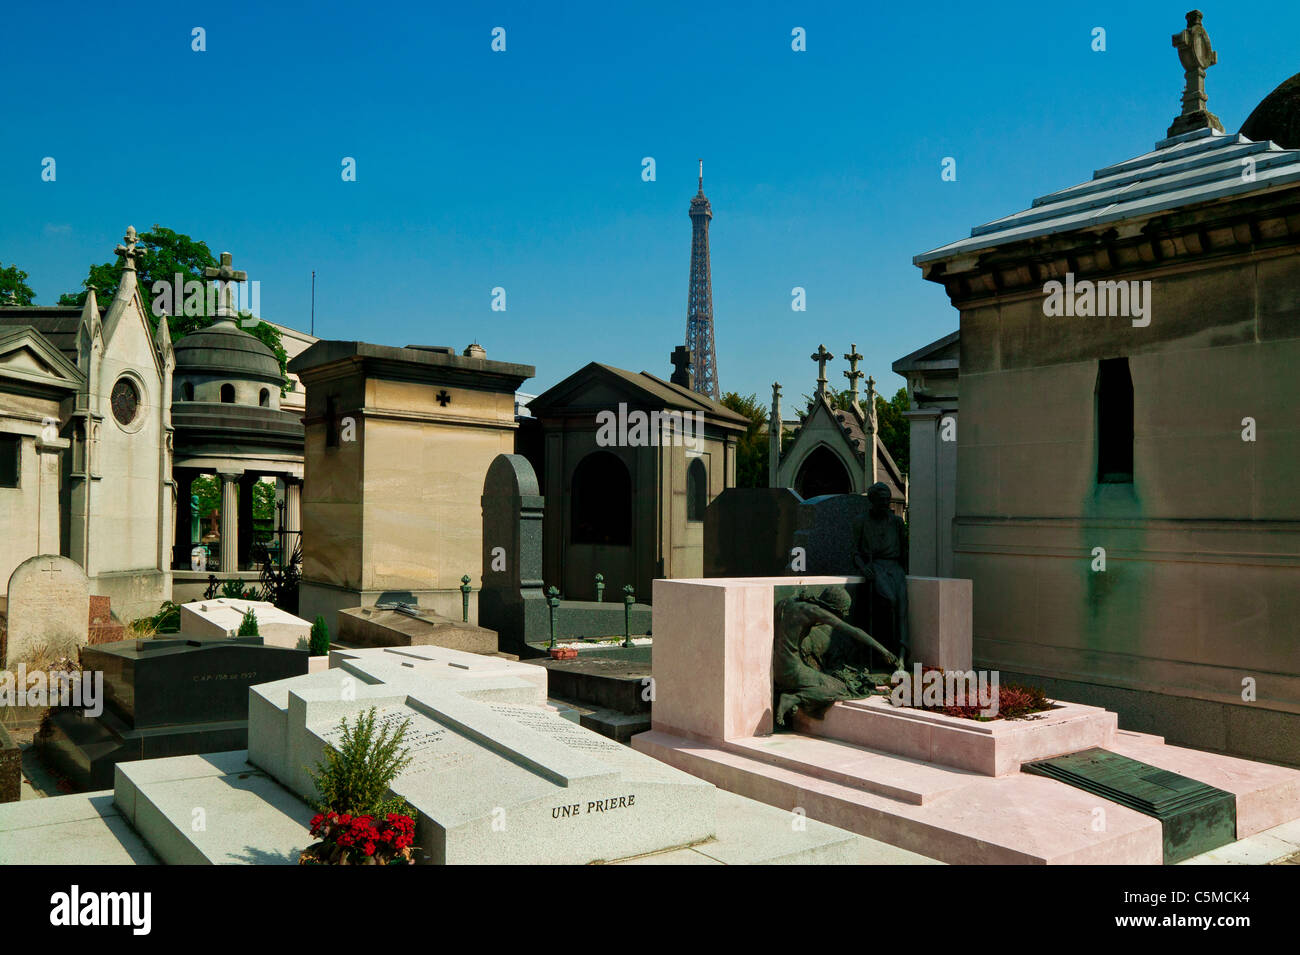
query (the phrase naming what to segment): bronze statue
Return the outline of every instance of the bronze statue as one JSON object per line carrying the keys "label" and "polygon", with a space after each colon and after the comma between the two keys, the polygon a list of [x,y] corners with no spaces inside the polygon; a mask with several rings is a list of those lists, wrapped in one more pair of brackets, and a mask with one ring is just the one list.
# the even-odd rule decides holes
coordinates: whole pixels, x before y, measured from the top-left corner
{"label": "bronze statue", "polygon": [[[901,661],[865,632],[847,623],[843,618],[852,601],[842,586],[828,586],[816,597],[805,591],[777,602],[775,611],[774,682],[776,697],[776,723],[784,727],[789,717],[801,708],[810,715],[820,718],[829,705],[838,700],[863,698],[874,693],[874,682],[864,668],[854,667],[826,638],[833,634],[842,634],[862,645],[880,651],[894,666],[901,667]],[[823,662],[834,671],[826,673],[818,664]]]}
{"label": "bronze statue", "polygon": [[906,583],[908,550],[906,525],[900,516],[889,512],[890,490],[883,482],[876,482],[866,492],[871,507],[858,532],[858,551],[854,559],[857,567],[873,590],[871,624],[872,633],[881,639],[898,645],[900,659],[909,656],[907,589]]}

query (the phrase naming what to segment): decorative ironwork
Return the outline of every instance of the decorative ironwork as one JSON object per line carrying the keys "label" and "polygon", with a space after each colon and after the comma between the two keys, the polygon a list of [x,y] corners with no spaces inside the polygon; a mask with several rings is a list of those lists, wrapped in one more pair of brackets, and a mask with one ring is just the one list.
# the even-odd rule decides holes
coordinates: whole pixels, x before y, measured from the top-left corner
{"label": "decorative ironwork", "polygon": [[701,158],[698,194],[690,201],[689,214],[692,221],[692,239],[688,299],[688,314],[685,346],[692,353],[693,390],[715,400],[720,400],[722,394],[718,378],[715,349],[708,236],[709,224],[712,216],[711,207],[702,190],[702,162]]}

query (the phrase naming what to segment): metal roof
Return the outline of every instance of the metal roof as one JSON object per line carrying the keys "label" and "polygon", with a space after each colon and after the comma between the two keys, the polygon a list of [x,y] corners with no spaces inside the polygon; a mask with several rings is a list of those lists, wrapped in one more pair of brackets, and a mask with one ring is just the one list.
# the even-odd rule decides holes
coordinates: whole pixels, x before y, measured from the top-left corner
{"label": "metal roof", "polygon": [[[1152,152],[1096,171],[1089,181],[1035,199],[1030,209],[972,228],[970,237],[913,257],[917,266],[940,260],[970,255],[1014,242],[1147,217],[1209,200],[1264,191],[1300,182],[1300,150],[1285,150],[1271,142],[1255,142],[1239,134],[1226,134],[1204,128],[1160,141]],[[1253,160],[1253,179],[1246,178],[1247,160]]]}

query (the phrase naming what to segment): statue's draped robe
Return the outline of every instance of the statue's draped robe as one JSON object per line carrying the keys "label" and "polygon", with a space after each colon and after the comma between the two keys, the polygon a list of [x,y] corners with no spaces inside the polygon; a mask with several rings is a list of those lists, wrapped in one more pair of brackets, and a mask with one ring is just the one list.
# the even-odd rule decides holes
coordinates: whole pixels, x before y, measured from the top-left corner
{"label": "statue's draped robe", "polygon": [[[903,651],[909,648],[907,591],[906,574],[903,564],[906,545],[905,526],[900,517],[891,513],[878,521],[868,514],[859,531],[858,547],[860,558],[874,570],[873,588],[875,596],[871,629],[873,636],[885,641],[887,634]],[[887,606],[889,619],[879,620],[881,605]]]}
{"label": "statue's draped robe", "polygon": [[842,664],[833,675],[821,671],[805,661],[819,659],[816,648],[805,646],[805,638],[815,631],[822,639],[813,641],[820,646],[829,647],[829,628],[823,625],[804,627],[791,618],[790,612],[800,600],[791,596],[778,602],[775,609],[774,684],[777,700],[777,713],[783,712],[785,703],[794,702],[802,712],[818,718],[831,703],[839,700],[858,699],[871,695],[874,688],[867,674]]}

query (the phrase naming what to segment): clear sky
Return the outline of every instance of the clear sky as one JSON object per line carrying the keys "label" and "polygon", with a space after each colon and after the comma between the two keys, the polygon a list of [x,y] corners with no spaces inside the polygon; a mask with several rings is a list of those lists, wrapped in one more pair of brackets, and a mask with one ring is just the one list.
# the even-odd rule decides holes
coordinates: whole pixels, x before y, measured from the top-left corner
{"label": "clear sky", "polygon": [[[1169,37],[1182,28],[1189,2],[676,3],[329,3],[12,3],[6,4],[0,65],[0,263],[26,269],[40,305],[78,287],[91,263],[109,261],[127,223],[143,231],[155,222],[202,239],[260,282],[262,317],[307,330],[312,269],[317,270],[316,335],[393,344],[483,344],[491,358],[535,364],[538,376],[523,387],[537,393],[592,360],[668,376],[670,349],[684,341],[690,233],[687,209],[701,156],[713,215],[711,251],[720,384],[768,400],[772,380],[782,381],[787,402],[813,390],[819,342],[841,356],[853,341],[887,394],[901,386],[891,361],[958,327],[942,287],[922,280],[911,256],[968,234],[972,226],[1026,207],[1035,196],[1090,178],[1092,170],[1149,151],[1178,112],[1184,76]],[[1202,5],[1219,64],[1208,71],[1209,106],[1233,132],[1265,94],[1299,69],[1300,2],[1270,0]],[[792,287],[806,288],[807,312],[791,311]],[[342,157],[356,159],[356,182],[341,180]],[[941,181],[941,161],[956,158],[957,181]],[[506,52],[491,51],[493,27],[506,29]],[[491,311],[493,287],[506,289],[506,312]],[[56,181],[41,181],[43,157],[56,158]],[[206,30],[206,52],[192,51],[192,27]],[[791,50],[793,28],[806,30],[806,52]],[[656,182],[641,179],[645,156],[656,159]],[[1106,52],[1092,51],[1094,27],[1106,30]],[[837,386],[846,362],[829,366]]]}

